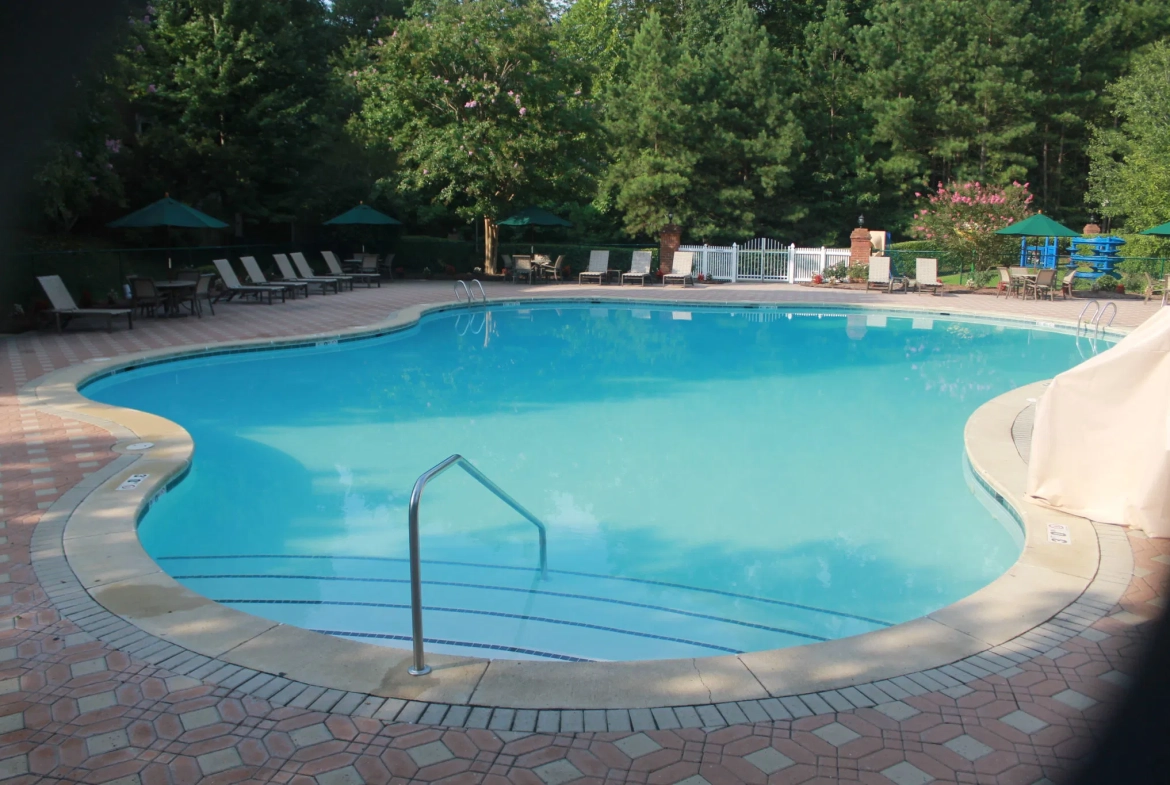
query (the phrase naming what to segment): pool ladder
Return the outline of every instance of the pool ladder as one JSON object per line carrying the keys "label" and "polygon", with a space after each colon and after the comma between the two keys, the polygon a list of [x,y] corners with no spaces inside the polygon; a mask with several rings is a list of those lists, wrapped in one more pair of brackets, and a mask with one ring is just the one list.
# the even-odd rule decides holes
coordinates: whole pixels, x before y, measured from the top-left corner
{"label": "pool ladder", "polygon": [[412,625],[413,665],[408,670],[409,675],[424,676],[432,670],[425,664],[422,607],[419,532],[419,508],[423,492],[428,482],[452,467],[457,465],[473,478],[538,528],[539,542],[539,562],[541,579],[547,578],[547,544],[546,527],[541,521],[459,454],[454,454],[421,475],[416,481],[411,494],[408,512],[408,524]]}
{"label": "pool ladder", "polygon": [[[1103,308],[1099,300],[1092,300],[1085,304],[1078,317],[1077,328],[1077,335],[1082,334],[1082,329],[1087,336],[1091,328],[1094,335],[1099,335],[1111,325],[1117,314],[1116,302],[1108,301]],[[1102,324],[1102,320],[1105,313],[1108,308],[1113,308],[1108,322]],[[1087,318],[1086,314],[1091,305],[1096,307],[1092,314]]]}
{"label": "pool ladder", "polygon": [[[466,302],[470,304],[474,302],[474,292],[465,280],[456,280],[453,285],[457,302]],[[477,279],[472,279],[472,283],[478,288],[481,302],[486,304],[487,300],[486,293],[481,282]]]}

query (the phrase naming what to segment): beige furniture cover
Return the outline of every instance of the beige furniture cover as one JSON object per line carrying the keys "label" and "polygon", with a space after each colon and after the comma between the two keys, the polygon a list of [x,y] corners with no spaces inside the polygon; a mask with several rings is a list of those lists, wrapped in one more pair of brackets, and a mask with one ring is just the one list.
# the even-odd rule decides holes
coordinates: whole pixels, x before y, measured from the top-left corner
{"label": "beige furniture cover", "polygon": [[1055,378],[1038,402],[1028,475],[1027,493],[1033,500],[1061,511],[1100,522],[1135,526],[1155,537],[1170,537],[1170,309],[1162,309],[1112,348]]}

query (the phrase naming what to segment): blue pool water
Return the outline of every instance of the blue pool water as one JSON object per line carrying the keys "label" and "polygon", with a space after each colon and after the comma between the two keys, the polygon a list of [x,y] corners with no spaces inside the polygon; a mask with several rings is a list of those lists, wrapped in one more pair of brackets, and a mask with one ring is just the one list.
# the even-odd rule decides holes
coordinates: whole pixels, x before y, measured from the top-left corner
{"label": "blue pool water", "polygon": [[797,645],[862,633],[923,615],[973,592],[1002,574],[1017,558],[1022,542],[1017,524],[980,504],[964,477],[962,429],[973,409],[1001,392],[1066,370],[1081,359],[1072,337],[1039,329],[891,314],[677,307],[548,305],[432,315],[408,331],[338,345],[231,354],[159,364],[105,378],[84,389],[92,399],[157,413],[186,427],[196,444],[193,468],[140,522],[145,549],[185,586],[230,606],[278,621],[366,641],[405,647],[410,637],[406,507],[415,477],[452,453],[461,453],[548,524],[548,577],[540,579],[535,528],[457,469],[430,483],[421,516],[426,636],[429,650],[491,657],[614,660],[702,656]]}

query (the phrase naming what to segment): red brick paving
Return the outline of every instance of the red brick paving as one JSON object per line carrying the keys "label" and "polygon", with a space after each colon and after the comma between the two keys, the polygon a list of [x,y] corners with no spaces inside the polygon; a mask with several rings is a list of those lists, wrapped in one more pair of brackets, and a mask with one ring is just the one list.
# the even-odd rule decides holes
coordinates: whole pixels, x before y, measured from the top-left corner
{"label": "red brick paving", "polygon": [[[85,476],[113,459],[111,435],[97,427],[24,408],[16,396],[20,385],[47,372],[91,358],[171,346],[327,331],[373,323],[403,305],[452,299],[448,284],[407,284],[270,306],[230,304],[202,320],[142,320],[133,331],[24,334],[4,339],[8,362],[0,364],[0,708],[0,778],[16,782],[223,783],[240,781],[289,783],[414,782],[556,785],[563,783],[779,783],[935,781],[1026,785],[1061,776],[1097,738],[1119,693],[1118,676],[1132,669],[1149,626],[1104,618],[1094,626],[1105,638],[1075,637],[1060,646],[1069,654],[1025,662],[1011,678],[992,676],[967,684],[972,691],[955,699],[938,692],[903,699],[916,713],[898,722],[873,708],[714,730],[689,729],[615,733],[533,734],[421,727],[272,706],[266,701],[169,673],[94,642],[54,610],[32,571],[28,542],[43,510]],[[1152,620],[1160,611],[1170,559],[1170,542],[1130,533],[1136,572],[1117,610]],[[688,299],[767,301],[882,301],[882,296],[778,286],[726,286],[686,291]],[[977,296],[915,299],[914,295],[893,300],[906,304],[1074,319],[1081,303],[1028,303]],[[575,287],[487,287],[492,298],[526,292],[545,297],[574,292]],[[590,296],[662,297],[661,290],[586,288]],[[836,746],[817,735],[835,722],[858,736]],[[1154,310],[1126,302],[1117,323],[1133,326]],[[1048,725],[1026,732],[1006,722],[1018,710]],[[1076,707],[1056,698],[1071,689]]]}

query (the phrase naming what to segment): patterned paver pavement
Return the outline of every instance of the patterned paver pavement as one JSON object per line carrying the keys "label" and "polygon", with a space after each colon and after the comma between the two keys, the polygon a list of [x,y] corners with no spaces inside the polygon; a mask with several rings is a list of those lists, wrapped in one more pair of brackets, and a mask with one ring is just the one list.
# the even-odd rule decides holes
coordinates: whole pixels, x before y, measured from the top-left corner
{"label": "patterned paver pavement", "polygon": [[[1170,542],[1124,533],[1133,557],[1132,575],[1121,602],[1044,653],[1001,672],[935,691],[885,693],[871,705],[782,720],[769,719],[717,728],[669,728],[657,717],[643,717],[624,732],[545,732],[447,727],[373,719],[364,708],[316,696],[310,705],[280,705],[227,687],[182,676],[109,647],[60,615],[33,573],[30,550],[32,532],[45,510],[77,483],[112,460],[113,438],[101,428],[22,408],[16,393],[27,381],[74,363],[155,348],[320,332],[373,323],[406,304],[453,300],[449,283],[408,283],[273,306],[228,304],[214,318],[141,321],[134,331],[33,333],[3,339],[7,362],[0,364],[0,654],[0,779],[22,782],[172,783],[259,781],[335,784],[365,782],[483,782],[534,785],[615,782],[701,785],[856,781],[905,785],[932,782],[1038,783],[1058,779],[1098,736],[1133,667],[1150,624],[1164,606]],[[723,285],[686,291],[687,299],[765,302],[883,302],[1022,316],[1075,320],[1082,302],[1032,303],[970,294],[939,298],[822,291],[779,285]],[[637,288],[488,286],[488,296],[587,294],[592,297],[678,297],[680,292]],[[1153,306],[1123,301],[1116,324],[1133,327],[1154,311]]]}

